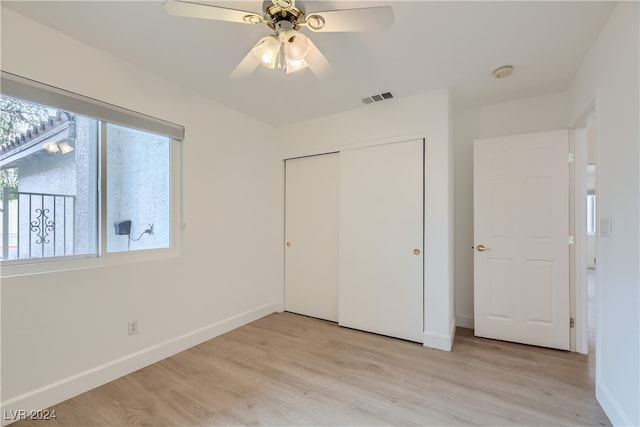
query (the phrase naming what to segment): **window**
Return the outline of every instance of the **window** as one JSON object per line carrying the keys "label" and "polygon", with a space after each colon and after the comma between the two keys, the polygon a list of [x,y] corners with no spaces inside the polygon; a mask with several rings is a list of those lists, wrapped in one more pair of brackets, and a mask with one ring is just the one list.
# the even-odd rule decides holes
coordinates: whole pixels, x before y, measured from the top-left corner
{"label": "window", "polygon": [[596,194],[587,194],[587,235],[592,236],[596,234]]}
{"label": "window", "polygon": [[2,200],[2,261],[32,259],[79,255],[95,255],[97,250],[97,131],[98,122],[93,119],[43,106],[19,99],[2,96],[2,127],[0,155],[0,169]]}
{"label": "window", "polygon": [[0,187],[2,206],[0,214],[1,258],[3,264],[49,261],[61,258],[98,257],[109,253],[172,248],[176,216],[172,181],[176,175],[180,143],[184,130],[180,126],[34,82],[2,72],[2,131],[0,143]]}
{"label": "window", "polygon": [[170,162],[170,138],[112,124],[106,124],[107,166],[107,224],[114,224],[114,233],[107,233],[107,252],[159,248],[166,248],[170,246],[170,177],[171,173]]}

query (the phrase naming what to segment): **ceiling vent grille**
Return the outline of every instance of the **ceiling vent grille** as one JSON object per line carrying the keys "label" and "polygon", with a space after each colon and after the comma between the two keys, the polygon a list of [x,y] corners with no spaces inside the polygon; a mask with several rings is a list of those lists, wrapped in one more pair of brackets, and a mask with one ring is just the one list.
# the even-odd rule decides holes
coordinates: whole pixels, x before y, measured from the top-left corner
{"label": "ceiling vent grille", "polygon": [[394,96],[389,92],[384,92],[386,93],[378,94],[374,95],[363,98],[362,99],[362,103],[366,104],[370,104],[376,102],[378,102],[394,98]]}

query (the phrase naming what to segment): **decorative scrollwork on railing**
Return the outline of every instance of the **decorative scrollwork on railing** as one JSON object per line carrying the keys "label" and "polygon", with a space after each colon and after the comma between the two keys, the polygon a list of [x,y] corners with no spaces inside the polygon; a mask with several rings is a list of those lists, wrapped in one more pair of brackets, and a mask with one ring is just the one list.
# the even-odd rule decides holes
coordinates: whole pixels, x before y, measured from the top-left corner
{"label": "decorative scrollwork on railing", "polygon": [[36,244],[48,244],[49,242],[48,238],[50,232],[53,232],[55,228],[55,222],[49,219],[50,218],[46,215],[50,212],[49,209],[36,209],[37,219],[31,222],[31,232],[36,234],[37,239]]}

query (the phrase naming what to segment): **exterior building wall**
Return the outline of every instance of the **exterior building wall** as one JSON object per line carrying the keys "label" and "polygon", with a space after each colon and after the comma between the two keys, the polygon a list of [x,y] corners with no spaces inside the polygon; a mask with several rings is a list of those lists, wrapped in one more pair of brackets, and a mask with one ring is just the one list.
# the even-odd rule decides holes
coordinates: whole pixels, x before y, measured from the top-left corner
{"label": "exterior building wall", "polygon": [[76,160],[75,174],[76,178],[76,197],[77,205],[76,210],[77,220],[75,225],[76,253],[93,253],[97,251],[98,219],[97,213],[98,207],[97,180],[98,156],[98,124],[96,120],[76,115],[76,146],[74,151]]}
{"label": "exterior building wall", "polygon": [[[75,116],[75,137],[68,141],[75,149],[65,155],[60,152],[52,153],[42,150],[18,161],[18,190],[21,194],[18,200],[18,210],[19,214],[16,241],[19,258],[45,257],[92,253],[96,252],[97,230],[96,211],[97,207],[96,188],[97,152],[97,124],[95,120],[80,116]],[[41,196],[41,194],[66,196],[60,197]],[[28,196],[23,193],[35,193],[39,195]],[[15,255],[11,254],[9,259],[15,259]]]}
{"label": "exterior building wall", "polygon": [[[107,128],[107,225],[110,229],[107,234],[107,248],[108,252],[169,247],[170,243],[170,138],[109,124]],[[136,239],[140,236],[140,240],[129,242],[126,236],[115,235],[113,223],[121,220],[131,220],[131,238]],[[153,234],[141,234],[153,224]]]}
{"label": "exterior building wall", "polygon": [[[69,142],[75,149],[66,154],[41,150],[18,161],[18,190],[21,194],[17,202],[19,215],[8,260],[97,253],[97,221],[98,197],[96,181],[98,166],[98,120],[75,115]],[[170,139],[145,132],[109,124],[107,128],[107,250],[111,252],[170,247]],[[115,235],[113,223],[120,220],[132,220],[130,236]],[[153,225],[153,233],[143,233]],[[59,142],[52,139],[46,143]]]}

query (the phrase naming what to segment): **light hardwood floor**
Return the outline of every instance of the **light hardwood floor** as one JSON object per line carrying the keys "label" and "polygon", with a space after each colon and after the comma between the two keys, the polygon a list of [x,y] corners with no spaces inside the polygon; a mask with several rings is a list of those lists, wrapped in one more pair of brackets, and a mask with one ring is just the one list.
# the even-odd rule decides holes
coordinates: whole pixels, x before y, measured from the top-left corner
{"label": "light hardwood floor", "polygon": [[418,344],[339,327],[333,323],[289,313],[279,313],[268,316],[55,406],[56,421],[20,421],[13,426],[113,426],[136,425],[163,426],[276,425],[280,426],[479,425],[611,425],[594,397],[594,368],[591,356],[477,338],[468,329],[458,329],[452,352],[433,350]]}

